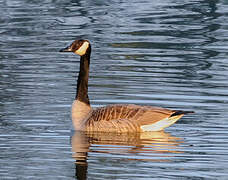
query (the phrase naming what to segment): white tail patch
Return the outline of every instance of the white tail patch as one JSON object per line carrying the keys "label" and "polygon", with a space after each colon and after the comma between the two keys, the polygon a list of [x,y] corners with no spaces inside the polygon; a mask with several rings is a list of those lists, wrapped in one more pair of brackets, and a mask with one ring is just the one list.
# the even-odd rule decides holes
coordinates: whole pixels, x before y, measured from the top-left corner
{"label": "white tail patch", "polygon": [[180,116],[175,116],[167,118],[166,118],[155,123],[154,124],[146,125],[141,126],[142,131],[160,131],[167,127],[168,127],[173,124],[184,115],[178,115]]}
{"label": "white tail patch", "polygon": [[85,54],[89,46],[89,42],[85,41],[79,49],[75,51],[75,53],[81,56]]}

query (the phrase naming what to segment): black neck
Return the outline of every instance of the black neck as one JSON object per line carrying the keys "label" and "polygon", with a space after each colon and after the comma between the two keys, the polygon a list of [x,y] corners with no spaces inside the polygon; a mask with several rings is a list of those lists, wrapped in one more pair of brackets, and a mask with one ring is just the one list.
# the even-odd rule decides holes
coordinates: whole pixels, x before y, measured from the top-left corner
{"label": "black neck", "polygon": [[90,104],[88,94],[88,87],[89,69],[90,59],[91,49],[90,44],[85,55],[81,56],[80,61],[80,71],[78,76],[77,87],[77,91],[75,99],[85,103],[89,105]]}

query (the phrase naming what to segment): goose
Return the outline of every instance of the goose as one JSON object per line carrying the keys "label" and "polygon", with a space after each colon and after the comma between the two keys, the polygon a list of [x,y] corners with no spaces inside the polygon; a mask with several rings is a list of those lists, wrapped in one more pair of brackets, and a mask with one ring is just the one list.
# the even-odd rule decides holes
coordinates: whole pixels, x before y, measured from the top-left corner
{"label": "goose", "polygon": [[193,111],[171,110],[165,108],[150,106],[146,106],[131,104],[118,104],[110,105],[93,109],[90,105],[88,94],[88,86],[89,70],[91,50],[91,45],[89,41],[84,39],[76,40],[69,46],[60,50],[60,52],[72,52],[80,56],[80,70],[78,75],[77,86],[77,90],[75,98],[72,104],[71,115],[74,128],[77,131],[104,132],[115,132],[120,133],[154,131],[160,131],[169,126],[173,124],[184,115],[189,113],[193,113]]}

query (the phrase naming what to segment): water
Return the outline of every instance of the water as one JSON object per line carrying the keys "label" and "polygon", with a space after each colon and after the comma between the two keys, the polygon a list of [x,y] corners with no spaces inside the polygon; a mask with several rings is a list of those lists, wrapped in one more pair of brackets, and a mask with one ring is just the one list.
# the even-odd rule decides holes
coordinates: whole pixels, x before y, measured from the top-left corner
{"label": "water", "polygon": [[[179,1],[172,0],[158,1],[119,1],[115,0],[103,1],[64,1],[52,0],[38,1],[14,0],[10,1],[0,0],[0,138],[0,179],[154,179],[228,179],[228,142],[227,137],[228,133],[228,95],[227,86],[228,72],[227,57],[228,1],[207,0]],[[195,110],[196,114],[186,116],[164,132],[133,134],[127,136],[116,134],[82,134],[73,132],[70,117],[70,107],[75,95],[76,77],[79,68],[78,57],[72,54],[62,54],[57,51],[78,38],[85,38],[90,40],[92,44],[92,55],[89,85],[89,96],[94,107],[116,103],[129,103],[160,106],[174,109]]]}

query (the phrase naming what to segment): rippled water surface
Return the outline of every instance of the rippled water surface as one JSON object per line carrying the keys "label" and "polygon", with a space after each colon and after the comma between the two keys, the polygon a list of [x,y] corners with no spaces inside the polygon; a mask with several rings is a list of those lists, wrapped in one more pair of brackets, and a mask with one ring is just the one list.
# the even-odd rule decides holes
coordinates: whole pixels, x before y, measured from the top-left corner
{"label": "rippled water surface", "polygon": [[[174,0],[154,1],[120,1],[116,0],[74,1],[47,0],[43,1],[17,0],[0,0],[0,179],[154,179],[228,179],[228,83],[228,56],[228,2],[224,0],[198,0],[178,1]],[[72,54],[62,54],[57,51],[78,38],[85,38],[90,40],[92,44],[92,54],[89,87],[89,94],[92,106],[96,107],[109,104],[124,103],[129,103],[160,106],[173,109],[194,110],[195,114],[186,116],[163,132],[124,135],[116,134],[85,134],[72,131],[70,115],[70,107],[75,95],[76,78],[79,67],[79,57]]]}

